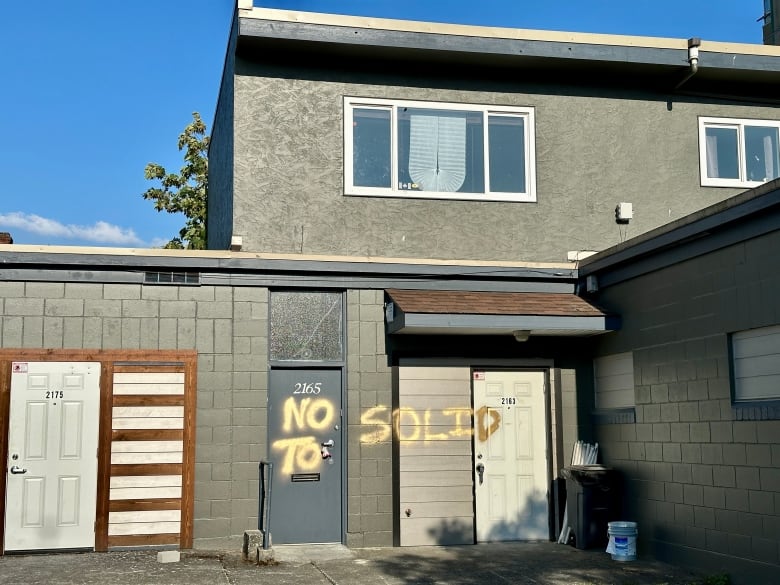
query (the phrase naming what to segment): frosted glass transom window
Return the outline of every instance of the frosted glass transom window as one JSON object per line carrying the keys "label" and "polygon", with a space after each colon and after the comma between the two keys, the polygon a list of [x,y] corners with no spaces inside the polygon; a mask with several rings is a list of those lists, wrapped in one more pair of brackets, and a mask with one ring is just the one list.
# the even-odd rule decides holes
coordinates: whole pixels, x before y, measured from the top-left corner
{"label": "frosted glass transom window", "polygon": [[343,329],[343,296],[341,292],[291,291],[272,291],[270,297],[270,359],[281,361],[344,361]]}
{"label": "frosted glass transom window", "polygon": [[508,201],[535,201],[533,108],[381,100],[364,98],[345,98],[345,194],[353,195],[418,198]]}

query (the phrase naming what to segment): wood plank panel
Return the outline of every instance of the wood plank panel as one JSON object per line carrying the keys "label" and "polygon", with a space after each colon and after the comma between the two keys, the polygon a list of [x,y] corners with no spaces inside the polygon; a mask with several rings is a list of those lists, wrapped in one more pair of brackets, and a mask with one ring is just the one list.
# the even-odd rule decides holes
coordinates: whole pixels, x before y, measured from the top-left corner
{"label": "wood plank panel", "polygon": [[471,441],[408,441],[401,439],[400,444],[401,449],[400,458],[402,460],[408,457],[431,456],[435,455],[452,456],[460,455],[465,456],[471,456]]}
{"label": "wood plank panel", "polygon": [[402,542],[403,546],[444,545],[475,544],[473,516],[442,518],[406,518],[402,516],[400,523],[400,528],[404,538]]}
{"label": "wood plank panel", "polygon": [[411,471],[470,470],[472,466],[472,460],[471,455],[465,456],[452,455],[448,456],[423,455],[416,457],[410,457],[399,459],[399,468],[400,472]]}
{"label": "wood plank panel", "polygon": [[183,463],[182,486],[182,521],[181,543],[184,548],[191,548],[193,543],[195,462],[196,424],[197,369],[197,359],[189,359],[185,365],[185,430],[186,436],[184,441],[185,447]]}
{"label": "wood plank panel", "polygon": [[171,384],[163,383],[147,383],[143,384],[114,384],[114,396],[137,395],[149,395],[164,396],[168,395],[173,396],[178,395],[180,396],[184,394],[184,384],[180,383]]}
{"label": "wood plank panel", "polygon": [[405,487],[400,490],[399,496],[401,501],[414,502],[473,502],[473,487],[470,485],[429,487]]}
{"label": "wood plank panel", "polygon": [[417,471],[408,471],[401,476],[399,484],[401,488],[418,486],[423,487],[430,487],[456,485],[468,485],[472,480],[472,473],[470,468],[463,470],[447,470],[431,471],[427,470]]}
{"label": "wood plank panel", "polygon": [[170,464],[181,463],[184,455],[180,452],[160,452],[156,453],[152,452],[142,453],[113,453],[111,459],[112,465],[147,465]]}
{"label": "wood plank panel", "polygon": [[183,449],[183,442],[174,440],[170,441],[128,441],[114,441],[111,446],[112,453],[151,453],[174,452],[181,452]]}
{"label": "wood plank panel", "polygon": [[184,395],[168,394],[153,395],[151,394],[136,394],[118,395],[115,393],[113,399],[113,407],[130,406],[184,406]]}
{"label": "wood plank panel", "polygon": [[400,380],[451,380],[455,381],[470,380],[470,367],[438,367],[416,366],[404,366],[398,368],[398,375]]}
{"label": "wood plank panel", "polygon": [[171,533],[169,534],[139,535],[109,536],[107,540],[107,547],[153,546],[162,545],[178,545],[180,542],[180,533]]}
{"label": "wood plank panel", "polygon": [[142,523],[144,522],[121,524],[109,524],[109,536],[136,535],[162,534],[167,533],[180,533],[181,525],[179,521],[173,522],[156,522]]}
{"label": "wood plank panel", "polygon": [[111,419],[111,381],[113,374],[113,362],[104,360],[101,364],[100,387],[100,413],[98,451],[98,469],[95,535],[95,549],[102,552],[108,550],[108,504],[110,497],[110,470],[111,432],[112,428]]}
{"label": "wood plank panel", "polygon": [[112,432],[112,441],[164,441],[183,440],[184,434],[183,427],[181,430],[175,429],[114,429]]}
{"label": "wood plank panel", "polygon": [[398,372],[398,413],[394,418],[394,436],[398,443],[398,461],[399,467],[398,494],[400,511],[409,510],[411,516],[400,515],[400,545],[471,544],[474,540],[474,498],[472,472],[472,419],[471,368],[423,367],[399,367]]}
{"label": "wood plank panel", "polygon": [[180,522],[180,510],[165,510],[143,510],[113,511],[109,512],[109,525],[116,524],[141,523]]}
{"label": "wood plank panel", "polygon": [[168,499],[142,499],[112,500],[109,504],[109,512],[135,511],[138,510],[181,510],[181,498],[170,498]]}
{"label": "wood plank panel", "polygon": [[138,464],[116,465],[111,465],[111,477],[132,476],[168,476],[181,475],[182,471],[182,463],[165,463],[163,464]]}
{"label": "wood plank panel", "polygon": [[470,502],[449,502],[445,501],[437,502],[433,501],[427,502],[405,501],[402,498],[400,502],[400,510],[410,510],[411,514],[410,518],[437,518],[460,517],[470,517],[473,513],[473,506]]}
{"label": "wood plank panel", "polygon": [[162,371],[160,366],[135,367],[132,372],[127,366],[120,366],[115,366],[114,384],[122,384],[139,385],[149,383],[151,374],[155,383],[162,384],[183,384],[185,380],[185,375],[183,371],[179,372],[166,371]]}
{"label": "wood plank panel", "polygon": [[182,490],[181,486],[163,486],[161,487],[140,487],[110,488],[109,495],[110,500],[126,500],[149,499],[161,499],[182,498]]}
{"label": "wood plank panel", "polygon": [[115,418],[113,424],[114,430],[135,429],[184,429],[183,418]]}
{"label": "wood plank panel", "polygon": [[112,409],[113,420],[128,418],[146,418],[161,419],[180,418],[184,416],[184,406],[114,406]]}
{"label": "wood plank panel", "polygon": [[145,487],[167,487],[172,486],[181,487],[182,483],[182,479],[181,475],[167,474],[165,475],[143,476],[142,475],[128,476],[113,476],[110,480],[111,489]]}

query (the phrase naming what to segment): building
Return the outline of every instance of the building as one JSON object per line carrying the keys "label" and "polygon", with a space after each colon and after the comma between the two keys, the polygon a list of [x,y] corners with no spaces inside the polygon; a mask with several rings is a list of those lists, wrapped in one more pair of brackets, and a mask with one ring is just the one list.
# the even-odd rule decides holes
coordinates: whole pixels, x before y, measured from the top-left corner
{"label": "building", "polygon": [[[552,538],[559,529],[552,487],[578,439],[601,442],[603,462],[625,475],[625,514],[642,523],[642,553],[744,569],[746,575],[778,568],[777,422],[769,411],[747,425],[737,418],[752,409],[726,397],[724,347],[751,329],[777,326],[777,311],[764,302],[778,284],[758,269],[760,319],[717,320],[707,332],[686,337],[687,288],[668,286],[664,297],[635,292],[656,290],[675,270],[687,275],[726,244],[759,259],[777,226],[775,204],[780,122],[774,88],[780,77],[780,48],[681,40],[544,32],[333,16],[239,7],[234,21],[211,139],[207,253],[1,247],[0,426],[10,464],[14,460],[14,385],[37,383],[41,413],[52,408],[42,376],[63,367],[68,380],[100,379],[92,392],[100,422],[90,435],[99,457],[93,475],[97,526],[83,533],[86,548],[161,543],[204,546],[236,537],[257,526],[259,460],[274,461],[271,527],[274,542],[343,542],[350,546],[395,546]],[[31,544],[10,542],[5,530],[5,549],[57,547],[33,534]],[[650,334],[635,322],[658,317],[671,324]],[[660,349],[690,344],[690,360]],[[20,476],[8,474],[0,488],[9,492]],[[610,394],[603,385],[614,374],[621,383]],[[736,485],[737,468],[754,482]],[[722,286],[712,276],[696,286]],[[698,339],[716,337],[717,349]]]}
{"label": "building", "polygon": [[763,33],[763,43],[769,45],[775,45],[780,44],[780,34],[777,33],[780,26],[777,16],[780,12],[780,6],[776,0],[764,0],[764,13],[761,19],[763,23],[762,29]]}

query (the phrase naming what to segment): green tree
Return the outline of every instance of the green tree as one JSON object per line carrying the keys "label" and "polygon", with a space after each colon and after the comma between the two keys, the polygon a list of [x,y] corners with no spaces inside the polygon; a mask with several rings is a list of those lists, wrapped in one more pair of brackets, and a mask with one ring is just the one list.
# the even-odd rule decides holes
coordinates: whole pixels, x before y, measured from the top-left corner
{"label": "green tree", "polygon": [[193,121],[185,127],[178,140],[178,150],[184,150],[184,164],[179,173],[168,173],[164,167],[156,163],[149,163],[145,168],[145,179],[160,181],[160,186],[150,188],[142,194],[144,199],[153,201],[157,212],[182,213],[186,219],[185,226],[179,231],[179,235],[162,247],[169,249],[204,249],[206,245],[206,210],[208,163],[207,155],[210,138],[206,133],[206,127],[198,112],[193,112]]}

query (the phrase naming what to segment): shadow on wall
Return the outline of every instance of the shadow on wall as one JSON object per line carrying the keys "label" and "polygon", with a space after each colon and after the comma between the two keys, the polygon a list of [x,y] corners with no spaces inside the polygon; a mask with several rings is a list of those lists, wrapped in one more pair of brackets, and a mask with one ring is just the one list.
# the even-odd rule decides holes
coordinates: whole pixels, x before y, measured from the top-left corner
{"label": "shadow on wall", "polygon": [[[547,496],[537,491],[519,507],[507,505],[507,518],[482,518],[477,514],[477,538],[481,542],[518,541],[550,541]],[[443,518],[440,523],[427,530],[432,542],[440,545],[463,544],[472,544],[475,540],[475,530],[471,519],[455,518]]]}

